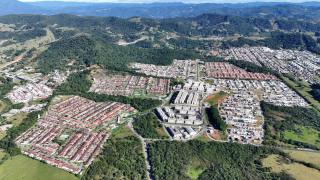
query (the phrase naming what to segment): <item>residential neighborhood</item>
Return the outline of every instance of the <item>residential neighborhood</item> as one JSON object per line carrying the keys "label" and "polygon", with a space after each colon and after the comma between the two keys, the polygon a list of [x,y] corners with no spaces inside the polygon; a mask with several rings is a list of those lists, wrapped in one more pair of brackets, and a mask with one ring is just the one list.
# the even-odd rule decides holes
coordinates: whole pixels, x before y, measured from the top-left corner
{"label": "residential neighborhood", "polygon": [[[136,111],[131,106],[114,102],[97,103],[77,96],[72,96],[50,107],[48,112],[42,117],[40,117],[36,125],[28,130],[16,139],[17,144],[22,150],[24,154],[75,174],[81,173],[83,169],[91,164],[95,157],[99,154],[104,143],[110,134],[110,130],[115,127],[119,118],[123,118]],[[107,128],[104,130],[99,130],[100,125]]]}

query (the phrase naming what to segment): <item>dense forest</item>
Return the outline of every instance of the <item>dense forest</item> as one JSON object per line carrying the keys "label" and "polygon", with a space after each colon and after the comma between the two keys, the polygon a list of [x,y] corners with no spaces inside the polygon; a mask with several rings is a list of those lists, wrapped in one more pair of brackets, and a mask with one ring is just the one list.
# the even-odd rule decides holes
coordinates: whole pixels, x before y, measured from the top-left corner
{"label": "dense forest", "polygon": [[311,85],[312,90],[310,91],[312,92],[310,92],[313,97],[317,100],[320,101],[320,84],[315,84]]}
{"label": "dense forest", "polygon": [[279,150],[263,147],[259,147],[248,145],[242,145],[234,143],[221,143],[213,142],[207,143],[199,141],[177,142],[158,141],[149,144],[149,151],[152,167],[152,173],[155,180],[168,179],[168,180],[185,179],[191,179],[187,175],[189,170],[201,170],[204,172],[198,176],[201,179],[233,179],[234,177],[245,180],[252,179],[271,179],[276,178],[276,175],[269,173],[265,173],[269,171],[262,167],[259,160],[269,154],[282,154]]}
{"label": "dense forest", "polygon": [[275,31],[270,33],[270,34],[267,38],[260,40],[253,40],[243,37],[241,37],[236,40],[232,40],[224,41],[221,46],[223,48],[238,47],[242,47],[246,45],[253,46],[265,46],[274,49],[281,49],[279,48],[288,49],[303,50],[307,50],[311,52],[319,54],[320,52],[320,47],[316,40],[311,37],[311,36],[301,33],[287,33],[279,31]]}
{"label": "dense forest", "polygon": [[159,139],[164,138],[164,136],[158,133],[157,129],[161,129],[163,128],[159,121],[154,113],[149,112],[149,113],[141,115],[138,116],[134,118],[133,126],[136,132],[145,138],[152,138]]}
{"label": "dense forest", "polygon": [[249,72],[259,73],[272,74],[276,76],[279,76],[279,73],[269,68],[264,66],[264,67],[259,66],[251,62],[246,61],[242,60],[237,60],[231,59],[233,60],[227,61],[230,63],[243,69],[244,69]]}
{"label": "dense forest", "polygon": [[217,106],[211,106],[211,107],[206,109],[206,111],[208,118],[209,122],[214,128],[219,130],[223,132],[225,132],[227,128],[227,124],[225,122],[221,117],[219,113],[219,110]]}
{"label": "dense forest", "polygon": [[1,77],[0,78],[0,99],[4,98],[4,96],[12,90],[13,86],[13,82],[9,79]]}
{"label": "dense forest", "polygon": [[142,152],[142,147],[141,143],[137,137],[131,136],[123,138],[112,138],[107,141],[102,151],[97,160],[92,163],[89,167],[81,178],[81,179],[85,180],[100,179],[129,179],[142,180],[146,179],[145,165],[144,158]]}
{"label": "dense forest", "polygon": [[47,35],[46,34],[46,30],[45,30],[41,28],[36,28],[32,29],[24,29],[16,31],[12,31],[1,32],[0,35],[0,39],[11,39],[18,42],[23,42],[27,40],[32,39],[43,36]]}
{"label": "dense forest", "polygon": [[134,62],[158,64],[159,65],[167,65],[171,63],[173,59],[199,58],[199,54],[195,53],[192,51],[176,51],[164,48],[158,49],[152,49],[140,48],[133,46],[121,47],[123,46],[117,46],[89,36],[81,35],[52,43],[48,50],[41,54],[38,60],[38,66],[42,72],[47,73],[55,69],[64,68],[71,62],[75,61],[76,67],[83,66],[89,66],[95,64],[97,64],[103,67],[113,70],[117,70],[128,71],[128,64]]}

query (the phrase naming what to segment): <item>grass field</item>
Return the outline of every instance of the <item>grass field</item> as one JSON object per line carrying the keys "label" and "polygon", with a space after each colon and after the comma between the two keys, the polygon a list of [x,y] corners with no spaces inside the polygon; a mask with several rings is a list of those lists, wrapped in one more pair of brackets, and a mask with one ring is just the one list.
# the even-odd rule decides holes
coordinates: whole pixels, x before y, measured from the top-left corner
{"label": "grass field", "polygon": [[79,179],[77,177],[62,170],[48,165],[36,160],[27,157],[22,155],[19,155],[7,160],[2,164],[0,166],[0,180],[45,180],[75,180]]}
{"label": "grass field", "polygon": [[204,166],[203,168],[203,163],[200,161],[196,159],[195,159],[191,161],[191,163],[188,167],[186,173],[186,175],[192,179],[193,180],[199,179],[198,178],[206,168]]}
{"label": "grass field", "polygon": [[0,129],[0,140],[6,136],[6,132],[5,131],[1,131]]}
{"label": "grass field", "polygon": [[207,101],[210,105],[215,106],[213,105],[218,105],[219,103],[219,101],[221,101],[227,97],[228,95],[229,94],[223,91],[221,91],[217,93],[210,96],[206,99],[206,103]]}
{"label": "grass field", "polygon": [[2,113],[6,112],[10,110],[10,105],[11,105],[9,100],[5,99],[1,99],[3,100],[0,100],[0,113]]}
{"label": "grass field", "polygon": [[0,102],[0,112],[3,112],[5,110],[6,106],[6,105],[1,99]]}
{"label": "grass field", "polygon": [[0,150],[0,160],[7,154],[2,150]]}
{"label": "grass field", "polygon": [[320,152],[318,151],[312,152],[308,151],[290,150],[283,150],[287,153],[288,153],[293,160],[299,161],[307,163],[310,163],[320,168]]}
{"label": "grass field", "polygon": [[128,128],[126,124],[123,124],[121,125],[116,129],[113,131],[111,137],[117,139],[126,138],[124,137],[134,136],[133,132]]}
{"label": "grass field", "polygon": [[17,126],[17,125],[21,124],[22,121],[26,118],[28,114],[26,113],[20,113],[16,114],[13,116],[7,119],[7,121]]}
{"label": "grass field", "polygon": [[292,88],[305,98],[313,107],[319,111],[320,111],[320,102],[314,99],[312,95],[309,93],[311,90],[309,84],[302,82],[298,84],[299,83],[290,80],[289,78],[285,77],[282,76],[282,80],[290,87]]}
{"label": "grass field", "polygon": [[299,133],[298,133],[294,131],[287,131],[289,130],[284,131],[284,138],[306,143],[318,146],[319,148],[320,146],[320,138],[319,140],[320,135],[318,131],[312,128],[302,127],[304,126],[298,126],[297,128],[299,131]]}
{"label": "grass field", "polygon": [[203,142],[208,142],[213,141],[205,134],[199,136],[195,139]]}
{"label": "grass field", "polygon": [[163,127],[159,127],[155,129],[158,135],[163,139],[169,139],[169,137],[167,133],[165,131]]}
{"label": "grass field", "polygon": [[287,162],[281,157],[277,155],[271,155],[266,158],[262,160],[263,166],[271,168],[271,171],[277,173],[279,173],[283,171],[287,173],[293,177],[298,180],[316,180],[320,179],[320,173],[318,170],[307,167],[299,163],[291,163]]}

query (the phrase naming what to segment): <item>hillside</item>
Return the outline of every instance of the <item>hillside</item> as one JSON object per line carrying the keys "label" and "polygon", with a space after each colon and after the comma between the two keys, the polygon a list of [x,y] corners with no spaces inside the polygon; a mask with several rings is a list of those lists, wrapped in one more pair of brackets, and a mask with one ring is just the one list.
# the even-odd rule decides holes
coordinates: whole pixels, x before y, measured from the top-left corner
{"label": "hillside", "polygon": [[73,60],[74,66],[81,65],[88,66],[94,64],[98,64],[104,67],[119,70],[126,70],[127,65],[132,62],[149,63],[163,65],[170,64],[173,58],[199,57],[203,57],[207,51],[215,47],[225,48],[236,47],[240,47],[246,45],[255,46],[260,45],[277,49],[281,48],[288,49],[308,50],[316,53],[320,53],[320,49],[315,37],[311,34],[320,31],[320,25],[315,23],[307,24],[297,20],[277,20],[282,23],[276,29],[270,19],[233,16],[214,14],[205,14],[195,17],[186,18],[156,19],[138,18],[140,17],[125,19],[113,17],[82,17],[73,15],[62,14],[53,16],[37,15],[9,15],[0,17],[0,23],[9,25],[14,23],[15,31],[4,32],[0,37],[1,40],[12,42],[23,42],[29,39],[46,35],[45,29],[48,29],[54,36],[56,41],[48,45],[48,49],[41,54],[37,59],[39,66],[43,71],[47,72],[57,68],[62,69]]}
{"label": "hillside", "polygon": [[31,4],[48,10],[55,14],[60,13],[66,13],[93,16],[113,16],[125,18],[136,16],[151,18],[163,18],[186,17],[192,17],[207,13],[214,13],[226,15],[232,15],[252,17],[277,17],[296,18],[311,19],[316,20],[319,16],[320,7],[318,2],[308,3],[301,3],[297,4],[280,2],[264,2],[260,3],[258,2],[234,4],[223,3],[219,4],[214,3],[198,4],[170,3],[135,4],[125,3],[120,4],[106,3],[101,3],[97,4],[93,3],[72,3],[64,2],[66,3],[44,2],[34,2],[29,4]]}
{"label": "hillside", "polygon": [[15,0],[1,0],[0,2],[0,6],[1,12],[0,10],[0,15],[13,14],[34,14],[46,12],[40,9],[42,8],[29,4],[25,3]]}
{"label": "hillside", "polygon": [[300,3],[268,2],[235,3],[214,3],[196,4],[174,3],[153,3],[149,4],[131,3],[90,3],[68,2],[53,2],[51,1],[23,3],[16,0],[6,0],[0,2],[1,10],[0,15],[15,14],[44,14],[51,15],[64,13],[85,16],[111,16],[124,18],[135,17],[156,18],[160,19],[182,17],[195,17],[205,13],[227,15],[232,15],[246,17],[275,18],[294,18],[318,22],[320,14],[320,6],[318,2]]}

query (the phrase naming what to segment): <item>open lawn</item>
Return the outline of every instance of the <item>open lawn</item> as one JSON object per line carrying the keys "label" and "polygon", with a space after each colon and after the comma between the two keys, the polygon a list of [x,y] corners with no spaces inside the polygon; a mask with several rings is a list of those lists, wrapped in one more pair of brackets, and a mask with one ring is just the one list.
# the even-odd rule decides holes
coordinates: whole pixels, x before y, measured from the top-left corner
{"label": "open lawn", "polygon": [[0,112],[3,112],[5,110],[6,106],[6,105],[1,99],[0,102]]}
{"label": "open lawn", "polygon": [[128,128],[126,124],[123,124],[121,125],[116,129],[113,131],[111,136],[113,137],[111,138],[117,139],[126,138],[124,137],[134,136],[133,132]]}
{"label": "open lawn", "polygon": [[12,104],[11,103],[8,99],[1,99],[0,102],[0,113],[2,113],[6,112],[10,110]]}
{"label": "open lawn", "polygon": [[302,164],[298,163],[294,163],[286,162],[286,160],[281,157],[277,155],[271,155],[261,161],[264,167],[268,167],[271,168],[271,171],[277,173],[279,173],[283,171],[287,173],[293,177],[298,180],[316,180],[320,179],[320,171],[317,170],[312,168],[307,167]]}
{"label": "open lawn", "polygon": [[0,129],[0,140],[6,136],[6,132],[5,131],[1,131]]}
{"label": "open lawn", "polygon": [[187,167],[187,170],[186,175],[192,179],[193,180],[199,179],[198,178],[206,168],[204,167],[202,166],[204,166],[202,162],[196,159],[194,159],[190,162],[192,163]]}
{"label": "open lawn", "polygon": [[291,150],[284,150],[285,152],[289,154],[291,158],[297,161],[305,162],[306,163],[310,163],[320,168],[320,153],[319,151],[315,151],[313,152],[309,151]]}
{"label": "open lawn", "polygon": [[19,113],[7,119],[7,121],[17,126],[26,118],[28,114],[26,113]]}
{"label": "open lawn", "polygon": [[209,96],[205,101],[209,103],[212,106],[220,104],[223,100],[224,99],[228,96],[228,93],[224,92],[225,91],[221,91],[217,93]]}
{"label": "open lawn", "polygon": [[50,166],[39,161],[35,160],[32,159],[22,155],[18,155],[8,159],[4,163],[0,165],[0,180],[39,180],[75,180],[79,179],[75,176],[67,172],[54,167]]}
{"label": "open lawn", "polygon": [[320,147],[320,135],[318,131],[312,128],[300,126],[298,126],[296,131],[288,130],[284,131],[284,138],[288,140],[290,139],[293,140],[310,144],[315,145],[319,147]]}
{"label": "open lawn", "polygon": [[194,140],[198,140],[204,142],[208,142],[213,141],[206,135],[208,134],[203,134],[199,136]]}

